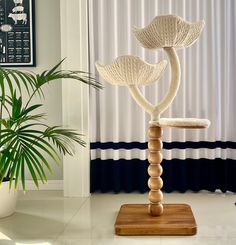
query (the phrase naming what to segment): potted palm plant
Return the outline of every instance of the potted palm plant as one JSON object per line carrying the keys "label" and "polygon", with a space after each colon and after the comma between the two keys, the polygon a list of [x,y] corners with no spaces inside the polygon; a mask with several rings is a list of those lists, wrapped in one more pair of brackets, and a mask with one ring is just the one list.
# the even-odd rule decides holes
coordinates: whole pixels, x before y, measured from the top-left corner
{"label": "potted palm plant", "polygon": [[[13,213],[15,207],[17,186],[21,183],[23,191],[26,191],[25,176],[26,168],[29,171],[36,186],[39,187],[39,180],[43,183],[47,183],[46,168],[52,174],[52,170],[49,162],[59,163],[62,154],[73,154],[73,143],[77,143],[84,147],[85,143],[81,138],[81,135],[72,129],[64,128],[60,126],[50,126],[45,123],[45,114],[38,111],[42,104],[36,104],[32,102],[33,97],[38,96],[44,96],[42,87],[54,80],[65,79],[73,79],[86,84],[90,85],[95,88],[101,88],[100,84],[86,72],[62,70],[60,68],[62,61],[51,69],[38,74],[26,71],[22,71],[0,67],[0,186],[0,196],[1,200],[0,211],[0,217],[4,217]],[[28,94],[27,98],[22,98],[23,94],[23,90]]]}

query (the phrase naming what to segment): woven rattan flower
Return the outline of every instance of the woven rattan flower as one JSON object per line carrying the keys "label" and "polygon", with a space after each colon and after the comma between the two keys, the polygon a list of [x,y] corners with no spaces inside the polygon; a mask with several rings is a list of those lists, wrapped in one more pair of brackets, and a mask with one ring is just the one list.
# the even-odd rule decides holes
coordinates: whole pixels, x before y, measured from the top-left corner
{"label": "woven rattan flower", "polygon": [[96,62],[96,67],[99,73],[103,79],[114,85],[137,85],[135,86],[142,85],[147,85],[153,82],[158,80],[161,76],[167,65],[167,61],[164,60],[156,64],[150,64],[143,61],[138,57],[129,55],[121,56],[114,60],[111,64],[107,65],[102,65]]}
{"label": "woven rattan flower", "polygon": [[173,15],[166,15],[164,16],[156,16],[153,20],[149,25],[144,28],[140,28],[134,27],[133,32],[136,37],[139,41],[142,46],[146,48],[153,49],[169,47],[180,48],[188,47],[192,45],[196,41],[200,35],[205,23],[204,21],[194,22],[196,23],[191,23],[182,19],[181,17]]}

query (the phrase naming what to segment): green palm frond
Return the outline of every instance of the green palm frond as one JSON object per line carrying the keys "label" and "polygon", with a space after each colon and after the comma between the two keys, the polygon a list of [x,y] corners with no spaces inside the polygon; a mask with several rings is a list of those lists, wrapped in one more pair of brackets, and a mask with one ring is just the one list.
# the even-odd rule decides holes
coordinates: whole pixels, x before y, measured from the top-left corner
{"label": "green palm frond", "polygon": [[[85,146],[85,142],[79,137],[82,136],[74,130],[61,128],[57,126],[51,127],[39,122],[35,123],[29,123],[30,120],[34,121],[42,118],[43,114],[27,115],[33,110],[28,110],[25,114],[20,111],[16,113],[22,115],[16,120],[9,119],[4,121],[5,129],[1,129],[1,137],[0,148],[5,148],[0,154],[0,184],[6,175],[10,181],[10,188],[15,178],[15,188],[17,187],[19,179],[19,174],[21,177],[22,187],[25,191],[25,168],[28,169],[36,186],[39,186],[38,180],[41,180],[44,184],[47,180],[45,168],[53,175],[52,170],[50,166],[50,162],[53,162],[59,165],[61,158],[60,153],[73,155],[74,150],[73,143],[78,143],[83,146]],[[40,125],[40,129],[38,129]]]}
{"label": "green palm frond", "polygon": [[29,95],[31,91],[35,89],[36,85],[36,80],[33,75],[30,74],[30,73],[12,69],[0,67],[0,83],[1,91],[0,96],[4,98],[7,93],[7,91],[10,91],[10,96],[12,97],[14,93],[14,89],[18,89],[17,90],[21,95],[22,93],[22,89],[25,88]]}
{"label": "green palm frond", "polygon": [[[73,155],[73,142],[76,142],[83,146],[86,144],[79,138],[79,134],[73,130],[60,128],[61,127],[49,127],[47,126],[45,130],[41,130],[35,129],[35,126],[39,126],[39,124],[33,123],[28,125],[20,127],[17,130],[7,129],[2,130],[2,140],[0,144],[0,147],[5,146],[8,141],[7,147],[1,152],[0,170],[2,177],[0,180],[1,183],[5,175],[9,171],[10,185],[16,175],[17,171],[21,171],[21,180],[24,174],[26,166],[29,170],[36,186],[38,186],[38,180],[39,178],[44,184],[47,180],[44,168],[45,166],[52,175],[53,173],[46,156],[58,165],[61,158],[60,153]],[[25,185],[22,181],[22,188],[25,189]],[[55,147],[59,150],[58,151],[54,149]],[[16,186],[18,182],[16,178]],[[41,126],[45,126],[42,123]]]}
{"label": "green palm frond", "polygon": [[[25,172],[27,168],[36,186],[39,187],[39,180],[43,183],[47,182],[46,170],[53,174],[51,167],[51,161],[59,165],[61,158],[61,154],[66,154],[73,155],[74,151],[74,142],[85,147],[85,143],[81,138],[82,135],[76,132],[76,130],[55,126],[51,127],[42,123],[46,116],[45,113],[38,113],[37,110],[42,107],[42,104],[32,104],[32,99],[35,95],[39,95],[42,99],[44,95],[42,88],[51,81],[58,80],[70,79],[78,81],[97,89],[103,87],[89,73],[81,71],[60,70],[60,66],[63,60],[50,69],[45,71],[40,74],[36,74],[30,72],[0,67],[0,184],[5,179],[9,180],[11,189],[14,180],[14,186],[16,189],[20,180],[24,191],[26,189],[25,182]],[[26,90],[28,95],[28,100],[24,103],[23,96],[25,96],[24,90]]]}
{"label": "green palm frond", "polygon": [[74,151],[74,147],[73,142],[76,142],[82,146],[84,146],[87,144],[80,138],[81,134],[76,133],[76,131],[71,129],[66,129],[56,126],[53,127],[47,127],[45,131],[44,132],[44,137],[48,139],[48,141],[51,141],[57,147],[59,151],[65,155],[67,152],[69,155],[73,155]]}
{"label": "green palm frond", "polygon": [[13,97],[15,89],[22,96],[22,90],[25,89],[31,97],[33,95],[36,93],[43,97],[44,95],[42,90],[42,86],[49,83],[51,81],[56,80],[67,79],[71,79],[79,81],[97,89],[102,88],[102,86],[96,79],[92,77],[90,73],[82,71],[59,70],[60,66],[65,59],[64,59],[49,70],[44,71],[40,74],[34,74],[33,72],[25,71],[19,71],[19,70],[0,67],[0,97],[4,98],[10,90],[10,96]]}
{"label": "green palm frond", "polygon": [[45,84],[51,81],[61,79],[71,79],[76,80],[91,86],[95,88],[102,88],[102,85],[92,77],[90,73],[81,71],[60,70],[58,70],[59,67],[64,60],[63,60],[60,62],[51,69],[46,71],[45,71],[39,75],[37,75],[37,87],[40,88]]}

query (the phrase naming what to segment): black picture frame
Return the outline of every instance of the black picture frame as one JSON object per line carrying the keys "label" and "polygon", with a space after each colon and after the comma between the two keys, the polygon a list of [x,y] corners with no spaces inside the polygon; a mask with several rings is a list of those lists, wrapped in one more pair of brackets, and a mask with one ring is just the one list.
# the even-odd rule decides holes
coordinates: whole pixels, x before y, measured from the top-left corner
{"label": "black picture frame", "polygon": [[0,66],[5,67],[36,67],[35,37],[35,0],[0,0]]}

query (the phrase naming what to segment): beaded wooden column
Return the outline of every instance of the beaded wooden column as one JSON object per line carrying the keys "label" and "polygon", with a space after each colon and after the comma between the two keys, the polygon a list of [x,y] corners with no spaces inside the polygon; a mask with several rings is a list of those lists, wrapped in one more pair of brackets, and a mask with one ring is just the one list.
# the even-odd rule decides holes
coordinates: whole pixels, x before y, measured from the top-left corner
{"label": "beaded wooden column", "polygon": [[148,185],[150,189],[149,195],[149,199],[150,203],[148,206],[148,211],[150,215],[154,216],[158,216],[162,214],[163,212],[163,206],[161,203],[163,196],[161,189],[163,185],[163,182],[160,176],[161,176],[162,172],[162,166],[160,165],[162,161],[163,157],[161,152],[163,144],[161,139],[163,132],[161,127],[154,125],[149,126],[148,135],[149,136],[148,149],[149,151],[148,160],[150,164],[148,168],[148,173],[150,177],[148,181]]}

